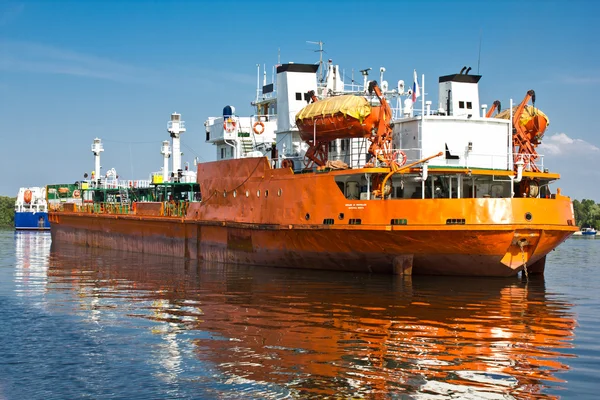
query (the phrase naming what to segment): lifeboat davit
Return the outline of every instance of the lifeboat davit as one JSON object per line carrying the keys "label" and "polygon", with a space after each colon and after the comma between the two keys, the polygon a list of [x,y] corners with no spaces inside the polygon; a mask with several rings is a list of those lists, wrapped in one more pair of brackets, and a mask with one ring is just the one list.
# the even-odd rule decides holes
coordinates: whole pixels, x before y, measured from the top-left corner
{"label": "lifeboat davit", "polygon": [[378,121],[382,106],[371,106],[368,100],[364,97],[351,95],[343,95],[328,98],[306,105],[296,116],[296,124],[299,130],[301,138],[305,141],[312,140],[316,136],[316,141],[329,141],[340,138],[357,138],[370,137],[373,129]]}
{"label": "lifeboat davit", "polygon": [[[525,106],[519,120],[519,124],[523,127],[528,140],[535,144],[540,141],[546,129],[549,125],[549,117],[540,110],[530,105]],[[512,110],[508,109],[497,114],[495,118],[506,119],[510,119],[511,111]],[[517,110],[518,106],[514,106],[513,109],[513,113]]]}

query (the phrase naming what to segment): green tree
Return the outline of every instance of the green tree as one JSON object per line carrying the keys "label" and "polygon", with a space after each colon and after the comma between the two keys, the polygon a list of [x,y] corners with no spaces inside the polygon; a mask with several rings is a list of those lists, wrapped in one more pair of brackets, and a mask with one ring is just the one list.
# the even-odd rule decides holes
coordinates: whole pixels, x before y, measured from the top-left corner
{"label": "green tree", "polygon": [[14,207],[16,198],[9,197],[5,196],[0,196],[0,227],[14,227]]}
{"label": "green tree", "polygon": [[600,204],[596,204],[593,200],[587,199],[583,199],[580,203],[577,199],[573,201],[573,205],[576,222],[579,227],[592,227],[596,229],[596,230],[600,230]]}

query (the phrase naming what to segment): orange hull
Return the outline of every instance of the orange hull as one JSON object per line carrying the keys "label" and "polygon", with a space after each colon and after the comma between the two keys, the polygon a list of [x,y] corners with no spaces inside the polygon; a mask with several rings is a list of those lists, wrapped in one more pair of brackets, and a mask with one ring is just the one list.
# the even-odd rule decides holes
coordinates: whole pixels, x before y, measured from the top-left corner
{"label": "orange hull", "polygon": [[370,137],[375,126],[376,126],[381,107],[376,106],[372,108],[371,114],[366,117],[362,122],[350,116],[339,113],[312,118],[300,119],[296,121],[302,140],[307,141],[311,141],[316,137],[316,141],[329,141],[341,138],[357,138]]}
{"label": "orange hull", "polygon": [[[545,255],[567,238],[577,229],[567,223],[573,218],[570,199],[559,195],[556,199],[507,198],[348,200],[338,189],[332,173],[295,175],[288,169],[271,169],[265,158],[249,158],[200,164],[198,168],[199,181],[203,195],[203,203],[190,203],[186,218],[151,216],[94,214],[78,212],[58,212],[50,214],[53,240],[90,246],[232,263],[285,267],[375,272],[379,273],[508,276],[517,274],[527,264],[530,273],[543,273]],[[464,217],[465,225],[446,225],[447,219]],[[407,219],[407,225],[391,225],[392,219]],[[518,240],[527,240],[527,246],[523,252],[518,244]],[[361,219],[361,225],[350,224],[351,219]],[[531,222],[525,219],[526,213],[532,213]],[[333,218],[334,224],[322,224]]]}

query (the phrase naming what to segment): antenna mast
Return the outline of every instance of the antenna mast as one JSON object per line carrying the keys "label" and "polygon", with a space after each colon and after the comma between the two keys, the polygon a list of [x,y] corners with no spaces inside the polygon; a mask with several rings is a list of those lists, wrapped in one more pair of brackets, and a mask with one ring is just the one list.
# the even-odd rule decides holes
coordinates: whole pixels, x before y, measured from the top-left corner
{"label": "antenna mast", "polygon": [[323,68],[323,52],[324,52],[323,48],[324,42],[320,41],[317,42],[313,41],[307,41],[307,43],[320,45],[319,46],[319,50],[314,50],[319,52],[320,53],[320,57],[319,66],[321,72],[321,76],[320,81],[321,83],[325,81],[325,72]]}
{"label": "antenna mast", "polygon": [[481,28],[480,32],[478,56],[477,74],[479,75],[480,73],[480,64],[481,54],[482,36],[482,30]]}

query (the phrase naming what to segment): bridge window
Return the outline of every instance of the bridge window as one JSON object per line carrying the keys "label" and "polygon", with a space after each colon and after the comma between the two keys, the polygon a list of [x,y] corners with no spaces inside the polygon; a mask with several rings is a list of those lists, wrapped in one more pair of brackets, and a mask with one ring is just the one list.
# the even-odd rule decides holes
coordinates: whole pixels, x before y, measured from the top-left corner
{"label": "bridge window", "polygon": [[302,94],[298,92],[296,92],[296,100],[297,100],[301,101],[302,99]]}
{"label": "bridge window", "polygon": [[463,101],[459,101],[459,108],[464,109],[465,107],[465,102]]}

